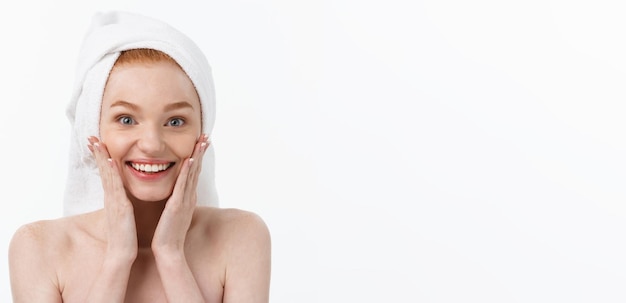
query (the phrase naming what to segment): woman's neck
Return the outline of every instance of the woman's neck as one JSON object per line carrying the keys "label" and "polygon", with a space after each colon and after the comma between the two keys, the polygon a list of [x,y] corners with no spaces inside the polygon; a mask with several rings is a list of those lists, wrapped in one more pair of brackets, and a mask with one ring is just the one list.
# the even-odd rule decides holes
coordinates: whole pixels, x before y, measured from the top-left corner
{"label": "woman's neck", "polygon": [[162,213],[165,207],[166,200],[162,201],[151,202],[139,201],[132,201],[133,206],[137,233],[138,248],[150,248],[152,239],[156,228]]}

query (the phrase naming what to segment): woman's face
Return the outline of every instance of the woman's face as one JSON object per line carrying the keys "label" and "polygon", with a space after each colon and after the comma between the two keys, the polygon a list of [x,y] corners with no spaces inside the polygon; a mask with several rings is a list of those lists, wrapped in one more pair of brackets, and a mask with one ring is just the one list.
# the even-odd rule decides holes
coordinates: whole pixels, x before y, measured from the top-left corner
{"label": "woman's face", "polygon": [[160,61],[155,63],[125,63],[113,68],[104,91],[100,120],[100,138],[106,145],[111,157],[120,169],[120,174],[127,193],[136,199],[143,201],[161,201],[167,199],[171,194],[183,161],[191,156],[195,144],[201,133],[201,110],[198,96],[192,83],[186,74],[174,62]]}

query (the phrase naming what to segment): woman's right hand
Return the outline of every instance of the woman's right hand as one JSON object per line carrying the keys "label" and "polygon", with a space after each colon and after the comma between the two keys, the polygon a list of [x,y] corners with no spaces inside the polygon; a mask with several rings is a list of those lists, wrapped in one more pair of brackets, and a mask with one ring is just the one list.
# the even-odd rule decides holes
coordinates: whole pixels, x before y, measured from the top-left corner
{"label": "woman's right hand", "polygon": [[104,193],[104,208],[106,224],[107,246],[106,259],[110,258],[120,261],[124,260],[132,263],[136,258],[138,250],[136,227],[133,206],[126,194],[117,164],[111,159],[105,144],[101,142],[95,137],[90,137],[88,147],[92,152],[96,160],[99,170],[102,182]]}

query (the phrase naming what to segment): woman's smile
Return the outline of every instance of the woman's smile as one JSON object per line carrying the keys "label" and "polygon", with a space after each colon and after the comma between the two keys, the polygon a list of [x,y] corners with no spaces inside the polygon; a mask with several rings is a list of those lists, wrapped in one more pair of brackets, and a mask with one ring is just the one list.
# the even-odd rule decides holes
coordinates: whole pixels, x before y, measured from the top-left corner
{"label": "woman's smile", "polygon": [[201,134],[201,112],[199,99],[192,82],[176,63],[167,61],[152,62],[116,65],[112,70],[104,92],[100,124],[101,139],[106,145],[111,157],[123,168],[122,179],[124,187],[132,197],[142,201],[162,201],[171,195],[184,160],[190,157]]}
{"label": "woman's smile", "polygon": [[167,162],[163,163],[163,161],[153,162],[145,162],[127,161],[126,165],[134,176],[142,180],[150,181],[159,179],[163,177],[171,172],[171,168],[177,163],[175,162]]}

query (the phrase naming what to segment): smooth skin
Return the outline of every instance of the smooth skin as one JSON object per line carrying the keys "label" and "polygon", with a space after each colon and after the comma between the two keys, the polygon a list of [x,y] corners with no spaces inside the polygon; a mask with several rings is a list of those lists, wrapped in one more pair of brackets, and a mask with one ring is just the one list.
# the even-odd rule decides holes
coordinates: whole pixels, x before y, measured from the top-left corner
{"label": "smooth skin", "polygon": [[[268,227],[259,216],[248,211],[197,206],[196,192],[203,156],[209,144],[208,137],[201,133],[200,103],[190,80],[176,64],[168,61],[153,63],[130,63],[114,67],[104,92],[100,125],[101,138],[89,137],[87,143],[97,162],[104,190],[104,208],[90,213],[53,220],[39,221],[24,225],[14,234],[9,251],[10,274],[14,302],[229,302],[269,302],[271,243]],[[167,170],[157,173],[142,173],[132,167],[132,163],[167,165]]]}

